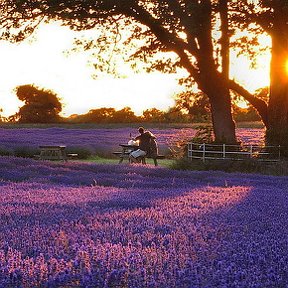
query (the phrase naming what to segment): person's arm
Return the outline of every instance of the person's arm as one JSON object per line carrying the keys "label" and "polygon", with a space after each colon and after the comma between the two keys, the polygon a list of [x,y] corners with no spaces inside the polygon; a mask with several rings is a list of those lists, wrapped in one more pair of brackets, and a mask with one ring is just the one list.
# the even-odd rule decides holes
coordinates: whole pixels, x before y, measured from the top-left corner
{"label": "person's arm", "polygon": [[147,133],[147,136],[148,134],[150,138],[155,139],[156,139],[155,135],[150,131],[145,132]]}

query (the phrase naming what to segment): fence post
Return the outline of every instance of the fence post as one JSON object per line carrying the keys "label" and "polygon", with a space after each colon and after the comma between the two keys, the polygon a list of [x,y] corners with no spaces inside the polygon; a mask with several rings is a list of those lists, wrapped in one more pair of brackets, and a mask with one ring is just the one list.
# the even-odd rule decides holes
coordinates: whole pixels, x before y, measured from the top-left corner
{"label": "fence post", "polygon": [[223,144],[223,158],[227,157],[226,156],[226,146],[227,145]]}
{"label": "fence post", "polygon": [[202,161],[205,162],[205,152],[206,146],[205,148],[205,143],[203,143],[202,146],[203,148]]}
{"label": "fence post", "polygon": [[252,158],[253,150],[253,146],[251,144],[250,146],[250,158]]}

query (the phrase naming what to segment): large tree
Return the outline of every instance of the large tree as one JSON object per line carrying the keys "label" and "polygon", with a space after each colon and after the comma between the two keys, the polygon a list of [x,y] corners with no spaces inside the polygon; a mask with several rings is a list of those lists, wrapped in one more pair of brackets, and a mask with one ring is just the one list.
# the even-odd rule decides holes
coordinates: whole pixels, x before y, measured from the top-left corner
{"label": "large tree", "polygon": [[[236,30],[231,26],[232,16],[249,16],[244,22],[253,23],[251,15],[263,15],[258,20],[266,17],[267,12],[272,13],[266,6],[272,3],[285,2],[280,0],[268,1],[202,0],[157,0],[152,1],[134,0],[103,0],[99,1],[83,0],[72,1],[56,0],[14,0],[1,1],[2,21],[3,26],[21,28],[16,40],[20,40],[33,31],[40,21],[54,19],[61,20],[63,24],[79,30],[95,28],[97,25],[112,33],[108,33],[100,40],[109,43],[115,42],[115,37],[109,37],[122,29],[130,29],[131,37],[126,40],[130,42],[132,38],[139,39],[143,46],[134,55],[139,56],[143,62],[150,60],[149,56],[159,52],[173,52],[177,57],[166,58],[166,61],[153,60],[151,67],[158,67],[165,71],[174,71],[175,67],[181,67],[186,69],[190,77],[194,79],[200,89],[208,96],[211,106],[213,126],[216,141],[223,142],[235,142],[235,126],[231,114],[231,104],[229,88],[240,94],[255,107],[266,126],[271,127],[272,120],[268,121],[268,114],[267,104],[262,100],[255,97],[233,80],[229,79],[229,60],[230,37]],[[253,2],[259,2],[264,10],[255,11]],[[212,36],[217,30],[221,37]],[[237,21],[243,23],[243,18],[238,17]],[[269,113],[273,113],[270,108]]]}
{"label": "large tree", "polygon": [[[176,56],[175,61],[166,58],[166,62],[157,64],[167,70],[178,66],[186,69],[191,77],[197,82],[198,86],[208,97],[211,104],[212,118],[215,136],[215,140],[221,142],[236,142],[235,127],[231,112],[231,103],[227,81],[227,70],[223,69],[221,74],[221,67],[228,60],[223,56],[227,51],[228,39],[223,37],[217,42],[211,35],[216,28],[218,12],[226,9],[227,1],[160,0],[156,1],[130,0],[107,0],[98,1],[84,0],[72,1],[56,0],[30,1],[18,0],[16,1],[2,1],[3,10],[10,12],[2,17],[7,28],[12,23],[19,27],[24,27],[19,35],[18,39],[24,38],[26,33],[30,33],[43,18],[50,19],[60,19],[64,24],[77,29],[90,29],[99,24],[108,27],[116,23],[115,32],[123,26],[126,30],[128,23],[133,30],[132,37],[146,40],[145,44],[137,55],[142,55],[143,60],[148,55],[158,52],[173,52]],[[216,47],[222,47],[222,56],[215,53]],[[223,28],[225,33],[227,23],[223,22]],[[221,17],[226,18],[225,11]]]}
{"label": "large tree", "polygon": [[271,51],[270,74],[270,87],[268,104],[266,109],[267,113],[266,125],[267,129],[267,140],[269,144],[278,145],[282,145],[285,149],[287,154],[288,146],[288,72],[287,68],[288,58],[288,0],[278,0],[254,1],[249,0],[245,1],[242,1],[240,6],[240,1],[233,1],[234,16],[235,24],[237,24],[240,29],[257,29],[259,34],[266,32],[271,38]]}

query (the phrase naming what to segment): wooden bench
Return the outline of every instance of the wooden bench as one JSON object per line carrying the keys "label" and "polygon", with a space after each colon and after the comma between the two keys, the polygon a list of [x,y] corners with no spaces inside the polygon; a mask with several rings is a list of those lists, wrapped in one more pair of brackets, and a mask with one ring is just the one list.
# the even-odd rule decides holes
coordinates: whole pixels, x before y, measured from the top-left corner
{"label": "wooden bench", "polygon": [[67,156],[68,159],[77,159],[79,155],[76,153],[68,153]]}

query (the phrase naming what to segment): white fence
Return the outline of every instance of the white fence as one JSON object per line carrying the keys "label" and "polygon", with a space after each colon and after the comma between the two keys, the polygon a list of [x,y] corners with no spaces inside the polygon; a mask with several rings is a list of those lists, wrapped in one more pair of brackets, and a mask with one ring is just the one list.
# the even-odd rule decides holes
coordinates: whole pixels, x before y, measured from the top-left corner
{"label": "white fence", "polygon": [[281,159],[281,153],[280,146],[268,146],[246,145],[232,145],[222,144],[220,145],[204,143],[198,143],[188,142],[188,159],[202,159],[203,161],[212,159],[219,160],[225,160],[223,159],[232,160],[237,160],[254,159],[266,161],[277,161]]}

